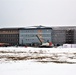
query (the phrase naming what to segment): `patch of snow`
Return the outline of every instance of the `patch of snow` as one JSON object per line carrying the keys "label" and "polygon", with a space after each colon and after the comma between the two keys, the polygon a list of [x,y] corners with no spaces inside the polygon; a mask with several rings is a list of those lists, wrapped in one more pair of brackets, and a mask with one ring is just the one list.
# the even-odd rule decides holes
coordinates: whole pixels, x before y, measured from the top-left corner
{"label": "patch of snow", "polygon": [[39,63],[38,63],[30,61],[22,61],[18,62],[14,63],[16,62],[6,63],[4,63],[0,64],[0,75],[76,75],[76,65],[62,64],[46,63],[48,64],[44,63],[45,64]]}
{"label": "patch of snow", "polygon": [[[32,61],[34,60],[23,60],[19,61],[21,60],[17,61],[7,61],[7,59],[5,58],[1,59],[0,60],[0,75],[76,75],[76,64],[66,64],[68,63],[64,64],[65,63],[61,64],[61,63],[59,64],[51,62],[46,63],[36,62]],[[53,59],[60,61],[76,62],[76,49],[74,48],[33,48],[17,47],[0,47],[0,51],[13,51],[10,53],[0,53],[0,57],[2,54],[2,56],[6,55],[7,57],[7,55],[12,56],[25,56],[30,55],[28,56],[36,57],[37,55],[42,56],[50,57],[50,56],[52,57],[53,55]],[[50,58],[46,58],[46,59],[42,59],[42,61],[46,61],[47,60],[47,61],[51,60],[52,62],[52,59]],[[16,52],[22,52],[22,51],[26,53],[13,53]]]}

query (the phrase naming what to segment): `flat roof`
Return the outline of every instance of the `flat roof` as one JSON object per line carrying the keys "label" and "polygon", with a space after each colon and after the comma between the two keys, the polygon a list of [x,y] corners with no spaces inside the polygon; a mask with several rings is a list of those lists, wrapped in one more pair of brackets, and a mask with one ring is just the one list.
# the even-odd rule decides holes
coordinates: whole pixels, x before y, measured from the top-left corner
{"label": "flat roof", "polygon": [[76,26],[63,26],[51,27],[43,26],[39,25],[41,26],[34,26],[22,27],[17,27],[11,28],[13,27],[9,28],[10,27],[6,28],[0,28],[0,30],[28,30],[32,29],[30,30],[37,29],[47,29],[60,30],[68,30],[66,29],[71,30],[69,29],[73,30],[71,29],[76,30]]}
{"label": "flat roof", "polygon": [[64,27],[52,27],[53,30],[68,30],[66,29],[71,30],[76,30],[76,26],[64,26],[66,27],[62,26]]}
{"label": "flat roof", "polygon": [[53,29],[51,27],[47,27],[43,26],[39,25],[41,26],[35,26],[23,27],[18,27],[14,28],[16,27],[12,28],[0,28],[0,30],[23,30],[27,29],[25,30],[34,29]]}

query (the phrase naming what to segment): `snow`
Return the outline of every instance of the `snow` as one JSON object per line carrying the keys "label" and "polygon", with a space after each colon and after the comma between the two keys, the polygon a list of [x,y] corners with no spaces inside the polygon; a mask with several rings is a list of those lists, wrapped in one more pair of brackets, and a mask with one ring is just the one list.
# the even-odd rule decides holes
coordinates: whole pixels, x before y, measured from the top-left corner
{"label": "snow", "polygon": [[[29,48],[21,47],[0,47],[0,75],[76,75],[76,54],[76,49],[74,48],[35,48],[27,47]],[[20,57],[28,56],[35,57],[39,56],[40,57],[44,57],[44,56],[47,58],[38,59],[22,60],[7,60],[8,55],[9,56]],[[60,61],[64,63],[57,63],[53,62],[52,59],[53,59],[56,59],[53,61]],[[66,61],[71,62],[75,62],[75,63],[71,63],[70,65],[70,63],[66,63],[65,62]],[[41,62],[43,61],[49,61],[50,59],[51,61],[49,62]],[[5,56],[4,58],[2,57],[1,59],[1,56]],[[51,60],[49,57],[53,57],[52,58]],[[38,62],[39,60],[40,62]],[[4,52],[1,52],[2,51]]]}
{"label": "snow", "polygon": [[59,64],[47,63],[48,64],[43,63],[45,64],[39,63],[28,61],[21,61],[19,62],[15,62],[17,63],[12,62],[10,63],[6,63],[0,64],[0,75],[76,75],[76,65],[74,64],[75,65],[65,64]]}
{"label": "snow", "polygon": [[63,52],[76,52],[76,48],[41,48],[29,47],[0,47],[0,51],[28,51],[26,52],[30,51],[34,51],[32,52],[38,51],[42,51],[40,50],[44,51],[49,52],[47,51],[52,52],[56,52],[54,53]]}

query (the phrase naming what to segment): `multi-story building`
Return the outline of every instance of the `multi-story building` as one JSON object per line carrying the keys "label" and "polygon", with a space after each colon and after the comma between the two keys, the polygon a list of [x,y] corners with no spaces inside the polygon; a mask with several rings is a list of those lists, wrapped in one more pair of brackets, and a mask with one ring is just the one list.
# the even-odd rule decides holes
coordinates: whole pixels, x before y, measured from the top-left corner
{"label": "multi-story building", "polygon": [[53,44],[57,45],[70,44],[76,44],[76,27],[53,27],[53,31],[52,35],[53,39],[52,37]]}
{"label": "multi-story building", "polygon": [[19,29],[17,28],[1,28],[0,31],[0,43],[7,43],[13,45],[18,45],[19,43]]}
{"label": "multi-story building", "polygon": [[34,45],[40,44],[46,42],[51,42],[52,40],[52,36],[51,38],[52,34],[51,35],[52,31],[52,28],[48,27],[39,26],[37,27],[33,27],[21,29],[19,32],[19,42],[20,44],[31,45],[31,46]]}
{"label": "multi-story building", "polygon": [[0,43],[7,43],[13,45],[30,45],[31,46],[36,45],[40,45],[42,43],[51,42],[55,45],[71,44],[76,44],[76,27],[51,27],[37,26],[32,26],[34,27],[20,28],[1,28],[0,31]]}
{"label": "multi-story building", "polygon": [[66,40],[65,31],[66,30],[62,30],[58,29],[59,30],[55,29],[54,28],[52,35],[52,41],[54,45],[61,45],[65,43],[66,42],[65,38]]}

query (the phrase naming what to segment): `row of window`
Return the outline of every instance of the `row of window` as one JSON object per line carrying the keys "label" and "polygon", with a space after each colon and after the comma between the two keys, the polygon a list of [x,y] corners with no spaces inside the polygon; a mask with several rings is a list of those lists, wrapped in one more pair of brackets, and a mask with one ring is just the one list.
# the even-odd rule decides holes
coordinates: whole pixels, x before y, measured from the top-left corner
{"label": "row of window", "polygon": [[18,39],[0,39],[0,41],[18,41]]}
{"label": "row of window", "polygon": [[[21,41],[33,41],[31,40],[40,41],[37,39],[30,39],[26,38],[28,39],[21,39]],[[52,40],[48,38],[49,39],[44,40],[46,39],[40,39],[44,41],[48,40]]]}
{"label": "row of window", "polygon": [[[36,37],[36,35],[20,35],[20,37]],[[41,34],[38,36],[46,37],[50,37],[52,36],[48,34],[44,35],[46,34],[42,35]]]}
{"label": "row of window", "polygon": [[33,40],[37,40],[35,39],[25,39],[26,41]]}
{"label": "row of window", "polygon": [[62,32],[60,33],[65,32],[67,31],[64,30],[53,30],[53,32]]}
{"label": "row of window", "polygon": [[8,34],[9,35],[4,34],[2,35],[0,35],[0,37],[18,37],[18,35],[14,34],[16,35]]}
{"label": "row of window", "polygon": [[63,34],[59,33],[61,34],[56,34],[52,36],[73,36],[73,34],[65,34],[67,35]]}
{"label": "row of window", "polygon": [[22,30],[19,32],[42,32],[51,31],[47,29],[45,30]]}
{"label": "row of window", "polygon": [[0,31],[1,32],[19,32],[17,31],[11,30],[5,31],[7,30],[2,31],[4,30]]}

